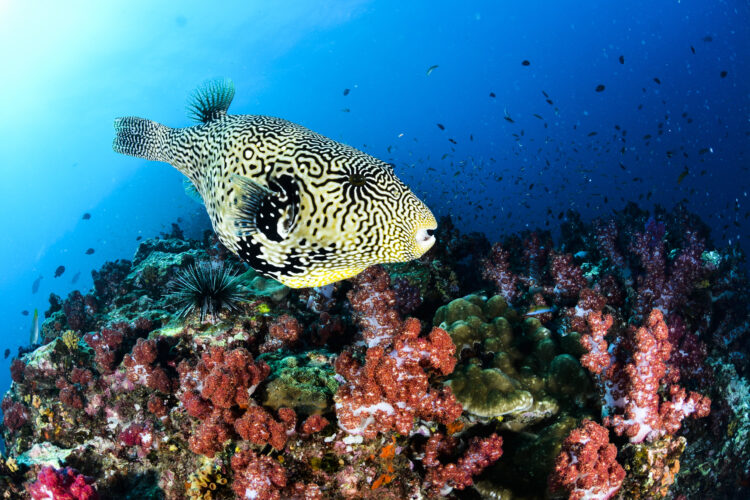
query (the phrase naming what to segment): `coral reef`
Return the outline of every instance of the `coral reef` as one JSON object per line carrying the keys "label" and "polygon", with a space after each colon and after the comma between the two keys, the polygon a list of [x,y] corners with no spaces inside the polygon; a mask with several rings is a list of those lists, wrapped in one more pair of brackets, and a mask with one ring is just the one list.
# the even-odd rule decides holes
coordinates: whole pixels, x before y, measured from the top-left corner
{"label": "coral reef", "polygon": [[[292,290],[258,275],[230,255],[209,231],[202,240],[186,240],[179,229],[142,241],[132,259],[109,262],[93,273],[93,289],[50,298],[41,345],[32,346],[10,364],[12,386],[2,399],[5,452],[0,463],[0,489],[8,498],[233,499],[577,498],[744,498],[750,494],[750,373],[746,353],[750,348],[750,287],[739,247],[715,248],[704,225],[682,207],[648,213],[632,205],[606,219],[585,223],[572,211],[561,221],[559,242],[543,230],[509,236],[493,245],[479,234],[462,235],[448,219],[442,219],[435,249],[416,261],[372,267],[351,280],[320,289]],[[210,294],[169,295],[176,283],[218,269],[232,269],[229,301]]]}

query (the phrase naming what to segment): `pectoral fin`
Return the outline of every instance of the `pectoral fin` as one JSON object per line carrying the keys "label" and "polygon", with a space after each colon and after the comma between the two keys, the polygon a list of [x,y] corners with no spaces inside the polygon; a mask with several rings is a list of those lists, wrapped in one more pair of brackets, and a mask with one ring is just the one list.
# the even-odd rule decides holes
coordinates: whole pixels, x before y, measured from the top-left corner
{"label": "pectoral fin", "polygon": [[295,225],[298,218],[299,208],[299,196],[294,179],[288,176],[271,180],[267,188],[246,177],[234,175],[232,181],[237,194],[236,205],[233,212],[234,221],[238,236],[246,237],[259,232],[271,241],[280,242],[286,238]]}

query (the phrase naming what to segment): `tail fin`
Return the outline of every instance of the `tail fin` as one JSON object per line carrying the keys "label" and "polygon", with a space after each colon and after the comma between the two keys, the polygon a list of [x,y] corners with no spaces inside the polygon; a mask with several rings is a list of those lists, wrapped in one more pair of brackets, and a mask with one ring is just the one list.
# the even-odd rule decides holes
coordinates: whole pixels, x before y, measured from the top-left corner
{"label": "tail fin", "polygon": [[154,161],[170,162],[169,148],[169,135],[171,128],[150,120],[136,117],[116,118],[114,124],[116,135],[113,144],[113,151]]}

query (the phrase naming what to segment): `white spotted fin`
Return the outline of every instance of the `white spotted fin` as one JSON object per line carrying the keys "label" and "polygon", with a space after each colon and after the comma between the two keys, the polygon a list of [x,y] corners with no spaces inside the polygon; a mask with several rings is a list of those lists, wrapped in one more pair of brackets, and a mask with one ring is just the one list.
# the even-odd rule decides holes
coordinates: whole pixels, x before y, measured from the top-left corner
{"label": "white spotted fin", "polygon": [[287,175],[271,179],[267,188],[246,177],[234,174],[231,178],[234,188],[238,194],[236,204],[232,213],[238,237],[246,237],[259,232],[272,241],[279,242],[285,240],[295,226],[298,218],[300,201],[298,187],[293,177]]}

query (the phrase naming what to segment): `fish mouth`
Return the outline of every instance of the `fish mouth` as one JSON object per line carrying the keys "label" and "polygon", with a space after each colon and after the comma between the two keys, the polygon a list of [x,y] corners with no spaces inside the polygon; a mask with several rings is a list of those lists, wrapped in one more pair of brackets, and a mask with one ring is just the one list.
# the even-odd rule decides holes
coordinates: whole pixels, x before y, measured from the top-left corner
{"label": "fish mouth", "polygon": [[436,223],[429,226],[422,227],[417,230],[415,235],[416,245],[419,250],[422,255],[433,246],[436,240],[434,234],[437,227]]}

